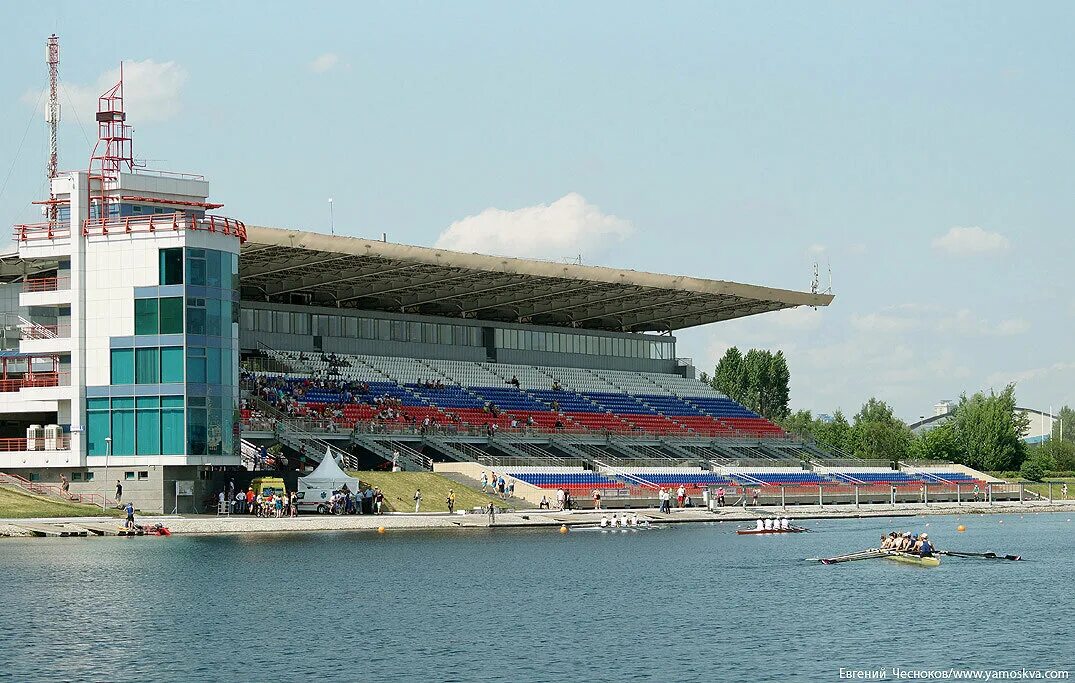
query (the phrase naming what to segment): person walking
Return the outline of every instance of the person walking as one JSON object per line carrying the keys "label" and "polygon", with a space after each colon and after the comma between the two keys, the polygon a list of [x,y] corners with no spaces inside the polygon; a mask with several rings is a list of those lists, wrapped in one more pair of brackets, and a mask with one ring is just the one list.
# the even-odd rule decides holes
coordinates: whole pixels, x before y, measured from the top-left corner
{"label": "person walking", "polygon": [[295,491],[290,493],[289,500],[289,516],[293,518],[297,516],[297,496]]}
{"label": "person walking", "polygon": [[419,513],[422,496],[420,488],[415,491],[413,498],[415,505],[415,513]]}
{"label": "person walking", "polygon": [[115,499],[117,503],[120,503],[122,498],[123,488],[120,481],[118,479],[116,482],[116,486]]}
{"label": "person walking", "polygon": [[375,512],[377,515],[383,514],[382,509],[384,497],[383,493],[378,486],[375,490],[374,498]]}
{"label": "person walking", "polygon": [[758,502],[760,490],[755,487],[752,491],[752,506],[758,506]]}
{"label": "person walking", "polygon": [[489,524],[491,527],[495,522],[495,508],[494,504],[491,500],[488,504],[487,509]]}
{"label": "person walking", "polygon": [[481,487],[482,493],[486,493],[489,481],[487,473],[483,471],[481,477]]}
{"label": "person walking", "polygon": [[64,497],[67,497],[69,493],[69,482],[65,476],[62,474],[60,475],[61,481],[61,492]]}
{"label": "person walking", "polygon": [[600,491],[595,488],[592,492],[593,506],[595,510],[601,510],[601,495]]}
{"label": "person walking", "polygon": [[678,488],[676,495],[677,503],[677,507],[682,508],[684,507],[686,492],[684,486],[680,485]]}
{"label": "person walking", "polygon": [[446,503],[449,513],[452,514],[454,513],[456,499],[456,495],[453,489],[450,489],[446,498]]}

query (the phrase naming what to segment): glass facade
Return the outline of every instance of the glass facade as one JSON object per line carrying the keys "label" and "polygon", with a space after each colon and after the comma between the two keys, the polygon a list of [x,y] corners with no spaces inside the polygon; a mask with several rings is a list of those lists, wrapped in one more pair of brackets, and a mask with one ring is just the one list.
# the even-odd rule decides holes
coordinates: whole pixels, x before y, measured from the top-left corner
{"label": "glass facade", "polygon": [[537,331],[533,330],[496,328],[494,332],[494,341],[496,348],[513,350],[536,351],[644,359],[674,359],[675,343],[671,341],[666,342],[643,338],[625,338],[569,333]]}
{"label": "glass facade", "polygon": [[[159,249],[158,286],[183,286],[168,292],[179,296],[141,297],[134,299],[134,337],[112,342],[117,348],[110,349],[110,398],[94,397],[87,398],[86,440],[89,455],[237,455],[238,388],[237,384],[238,256],[229,252],[191,247]],[[182,335],[183,345],[159,345],[158,335]]]}

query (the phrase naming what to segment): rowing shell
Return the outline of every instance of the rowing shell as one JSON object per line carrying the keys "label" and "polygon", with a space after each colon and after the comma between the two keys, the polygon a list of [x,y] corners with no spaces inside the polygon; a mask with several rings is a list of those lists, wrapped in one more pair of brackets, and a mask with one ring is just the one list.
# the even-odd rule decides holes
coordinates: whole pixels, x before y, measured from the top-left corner
{"label": "rowing shell", "polygon": [[890,551],[884,554],[885,558],[903,563],[912,564],[925,567],[936,567],[940,565],[940,559],[934,556],[926,557],[921,556],[911,553],[907,553]]}
{"label": "rowing shell", "polygon": [[742,535],[772,534],[793,533],[803,533],[808,531],[809,529],[797,527],[791,527],[787,529],[740,529],[736,531],[737,534]]}

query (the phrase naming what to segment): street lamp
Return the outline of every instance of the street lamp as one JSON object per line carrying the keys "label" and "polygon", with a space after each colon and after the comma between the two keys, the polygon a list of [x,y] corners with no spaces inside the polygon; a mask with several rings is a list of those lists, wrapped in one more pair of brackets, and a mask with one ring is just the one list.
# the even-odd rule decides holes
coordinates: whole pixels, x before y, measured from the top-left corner
{"label": "street lamp", "polygon": [[112,439],[110,435],[105,437],[106,450],[105,475],[106,486],[108,485],[107,481],[109,477],[109,458],[111,454],[112,444]]}
{"label": "street lamp", "polygon": [[333,199],[329,197],[328,201],[330,213],[330,231],[333,236],[334,234],[334,222],[333,203]]}

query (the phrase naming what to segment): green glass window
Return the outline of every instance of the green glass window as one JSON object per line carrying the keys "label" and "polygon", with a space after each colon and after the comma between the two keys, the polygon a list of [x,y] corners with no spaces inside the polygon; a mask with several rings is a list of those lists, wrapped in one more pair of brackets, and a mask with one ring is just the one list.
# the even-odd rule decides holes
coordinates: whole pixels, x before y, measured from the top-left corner
{"label": "green glass window", "polygon": [[209,384],[221,384],[221,350],[216,348],[208,348],[206,351],[206,382]]}
{"label": "green glass window", "polygon": [[203,407],[196,407],[190,406],[187,411],[187,433],[190,455],[205,455],[207,452],[207,420],[206,409]]}
{"label": "green glass window", "polygon": [[187,283],[191,285],[204,286],[206,283],[206,250],[191,248],[187,250],[187,260],[186,267]]}
{"label": "green glass window", "polygon": [[183,332],[183,297],[167,297],[159,299],[160,303],[159,309],[160,315],[160,334],[179,334]]}
{"label": "green glass window", "polygon": [[160,264],[159,269],[159,281],[160,285],[177,285],[183,283],[183,248],[177,248],[161,249],[159,253]]}
{"label": "green glass window", "polygon": [[182,397],[173,397],[179,401],[179,408],[168,408],[165,402],[171,397],[161,399],[165,406],[161,412],[161,452],[165,455],[180,455],[184,453],[184,412],[182,408]]}
{"label": "green glass window", "polygon": [[159,363],[160,353],[157,347],[150,348],[140,348],[136,349],[136,365],[135,372],[137,384],[156,384],[160,382],[160,372]]}
{"label": "green glass window", "polygon": [[188,347],[187,352],[187,381],[191,383],[205,383],[207,374],[206,363],[206,350],[203,348],[194,348]]}
{"label": "green glass window", "polygon": [[206,300],[202,298],[187,297],[187,333],[192,334],[203,335],[207,334],[206,327]]}
{"label": "green glass window", "polygon": [[92,410],[108,410],[110,404],[108,398],[89,398],[87,401],[87,409]]}
{"label": "green glass window", "polygon": [[161,451],[161,414],[159,409],[140,409],[136,411],[137,427],[136,447],[138,455],[158,455]]}
{"label": "green glass window", "polygon": [[182,408],[184,404],[182,396],[163,396],[161,399],[161,404],[162,408]]}
{"label": "green glass window", "polygon": [[108,455],[106,438],[110,435],[110,412],[106,410],[104,411],[89,411],[87,423],[87,441],[88,455]]}
{"label": "green glass window", "polygon": [[[218,288],[224,286],[222,279],[221,257],[222,253],[215,250],[206,250],[206,285],[210,287],[214,287]],[[228,273],[228,278],[230,286],[230,273]]]}
{"label": "green glass window", "polygon": [[138,335],[158,334],[158,301],[155,297],[149,299],[135,299],[134,304],[135,334]]}
{"label": "green glass window", "polygon": [[120,384],[134,384],[134,349],[111,349],[111,384],[115,385]]}
{"label": "green glass window", "polygon": [[[205,299],[206,310],[205,313],[206,318],[205,329],[205,335],[222,336],[221,301],[217,299]],[[281,332],[278,328],[276,331]]]}
{"label": "green glass window", "polygon": [[113,410],[111,420],[112,456],[135,455],[135,412],[131,410]]}
{"label": "green glass window", "polygon": [[184,381],[183,368],[184,364],[183,359],[183,351],[182,347],[163,347],[160,351],[160,357],[161,383],[178,383]]}

